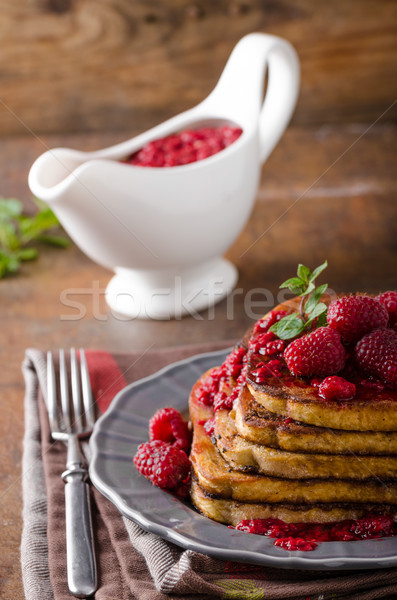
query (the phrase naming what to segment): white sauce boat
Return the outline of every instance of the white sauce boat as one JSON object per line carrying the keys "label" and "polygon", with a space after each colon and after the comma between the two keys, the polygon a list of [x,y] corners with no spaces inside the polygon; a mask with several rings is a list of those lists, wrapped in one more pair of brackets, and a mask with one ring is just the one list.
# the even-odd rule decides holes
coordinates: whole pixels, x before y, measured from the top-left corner
{"label": "white sauce boat", "polygon": [[[251,212],[258,186],[261,166],[275,147],[287,125],[294,109],[299,89],[299,64],[295,51],[289,43],[278,37],[254,32],[241,39],[234,49],[215,89],[205,100],[193,108],[123,143],[96,152],[82,152],[64,148],[51,149],[37,159],[30,170],[29,185],[32,193],[49,205],[73,240],[92,260],[116,272],[106,290],[107,302],[114,311],[128,317],[167,319],[202,310],[223,298],[235,285],[237,278],[236,267],[221,257],[243,229]],[[212,157],[183,166],[156,168],[136,166],[119,162],[151,141],[183,130],[206,125],[216,126],[227,123],[238,125],[243,129],[242,135],[231,145]],[[266,71],[268,81],[264,101],[263,92]]]}

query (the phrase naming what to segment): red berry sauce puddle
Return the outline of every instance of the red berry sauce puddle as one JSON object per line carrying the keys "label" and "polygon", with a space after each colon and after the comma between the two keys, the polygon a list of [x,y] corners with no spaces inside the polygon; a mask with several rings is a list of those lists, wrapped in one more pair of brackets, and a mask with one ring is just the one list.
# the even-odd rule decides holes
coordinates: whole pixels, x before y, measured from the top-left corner
{"label": "red berry sauce puddle", "polygon": [[146,167],[172,167],[184,165],[202,160],[216,154],[229,146],[237,140],[242,133],[242,129],[236,126],[225,125],[218,127],[202,127],[198,129],[191,129],[172,135],[149,142],[137,152],[128,157],[124,162],[129,164]]}
{"label": "red berry sauce puddle", "polygon": [[275,539],[274,545],[289,551],[312,551],[323,541],[353,541],[373,539],[397,535],[397,525],[391,515],[368,514],[359,519],[328,523],[287,523],[281,520],[272,518],[264,519],[243,520],[234,528],[240,531],[266,536]]}

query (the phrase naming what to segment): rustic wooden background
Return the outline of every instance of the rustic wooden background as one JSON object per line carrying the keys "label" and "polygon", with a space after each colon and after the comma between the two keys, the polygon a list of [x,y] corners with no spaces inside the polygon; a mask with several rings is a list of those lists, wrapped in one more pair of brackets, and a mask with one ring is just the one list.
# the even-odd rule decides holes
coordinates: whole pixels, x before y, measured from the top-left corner
{"label": "rustic wooden background", "polygon": [[[164,322],[123,321],[108,312],[103,293],[111,274],[87,258],[73,245],[67,250],[41,249],[38,261],[26,263],[17,275],[0,281],[0,517],[2,540],[0,547],[0,598],[18,600],[24,599],[19,559],[22,507],[20,474],[22,449],[24,383],[20,372],[25,348],[89,347],[122,352],[204,341],[237,340],[253,320],[244,301],[253,289],[264,285],[276,298],[280,282],[293,275],[298,261],[313,267],[327,258],[330,264],[324,280],[337,292],[372,291],[396,289],[397,223],[397,175],[395,167],[397,118],[397,0],[166,0],[0,0],[0,196],[20,198],[31,208],[27,177],[31,164],[47,147],[102,148],[142,131],[203,99],[212,90],[235,43],[245,34],[257,30],[284,36],[294,44],[301,60],[302,80],[299,102],[290,127],[263,168],[258,198],[246,227],[227,255],[240,270],[239,287],[243,292],[229,305],[229,298],[196,319]],[[61,300],[65,290],[77,290],[85,314],[76,320]]]}
{"label": "rustic wooden background", "polygon": [[142,130],[197,103],[212,90],[235,43],[246,33],[260,31],[281,35],[291,41],[297,49],[302,64],[302,88],[293,124],[314,126],[323,123],[374,121],[387,109],[386,120],[397,120],[397,107],[388,109],[397,96],[397,3],[393,0],[202,0],[195,1],[177,0],[0,0],[0,98],[0,135],[20,134],[29,129],[38,135],[44,132],[115,131],[126,132]]}

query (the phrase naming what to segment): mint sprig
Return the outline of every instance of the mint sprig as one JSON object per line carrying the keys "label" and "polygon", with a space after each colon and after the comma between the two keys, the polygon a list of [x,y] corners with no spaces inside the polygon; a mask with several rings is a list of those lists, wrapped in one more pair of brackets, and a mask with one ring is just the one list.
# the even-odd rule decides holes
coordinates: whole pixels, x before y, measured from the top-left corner
{"label": "mint sprig", "polygon": [[315,285],[315,279],[328,267],[327,260],[324,263],[317,267],[311,272],[309,268],[301,264],[298,265],[297,276],[289,279],[280,285],[281,289],[289,289],[292,293],[301,298],[299,313],[293,313],[285,317],[270,327],[270,331],[274,333],[281,339],[285,340],[293,338],[301,334],[304,330],[309,328],[315,320],[318,327],[326,324],[327,306],[320,300],[329,285],[323,284],[317,287]]}
{"label": "mint sprig", "polygon": [[52,231],[59,228],[59,221],[51,210],[39,200],[35,199],[38,209],[36,215],[30,216],[23,213],[23,204],[15,198],[0,198],[0,279],[19,270],[21,262],[35,260],[38,255],[37,243],[43,243],[65,248],[70,244],[67,238]]}

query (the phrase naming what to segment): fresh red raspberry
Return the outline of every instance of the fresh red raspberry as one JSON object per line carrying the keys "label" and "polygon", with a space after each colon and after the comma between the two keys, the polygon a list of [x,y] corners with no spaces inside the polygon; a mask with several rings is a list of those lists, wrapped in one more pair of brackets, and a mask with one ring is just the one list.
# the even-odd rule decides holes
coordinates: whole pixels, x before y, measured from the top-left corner
{"label": "fresh red raspberry", "polygon": [[397,387],[397,334],[393,329],[387,328],[382,329],[377,329],[364,336],[356,345],[354,351],[355,360],[361,370],[365,373],[381,379],[393,387]]}
{"label": "fresh red raspberry", "polygon": [[144,443],[139,446],[133,460],[137,470],[155,485],[163,489],[174,489],[187,478],[190,472],[190,462],[185,452],[174,446],[159,440],[156,440]]}
{"label": "fresh red raspberry", "polygon": [[386,327],[389,319],[388,313],[385,307],[376,299],[369,296],[358,295],[356,296],[348,296],[340,298],[332,302],[329,306],[327,314],[327,321],[330,327],[338,332],[344,341],[349,342],[356,342],[367,333],[375,329],[382,327]]}
{"label": "fresh red raspberry", "polygon": [[392,327],[397,323],[397,292],[393,291],[386,291],[386,292],[379,294],[376,298],[386,309],[389,315],[389,326]]}
{"label": "fresh red raspberry", "polygon": [[336,373],[344,367],[345,363],[345,350],[341,342],[339,333],[328,327],[321,327],[302,337],[295,340],[289,344],[284,352],[284,357],[291,373],[296,376],[325,375],[331,375]]}
{"label": "fresh red raspberry", "polygon": [[168,407],[157,410],[151,418],[149,422],[149,438],[151,441],[156,440],[164,441],[173,445],[186,452],[189,452],[191,441],[191,433],[186,422],[183,419],[180,413],[174,408]]}
{"label": "fresh red raspberry", "polygon": [[356,392],[356,388],[354,384],[348,381],[342,377],[336,376],[331,376],[325,378],[322,382],[319,387],[319,396],[327,400],[346,400],[350,399],[354,397]]}

